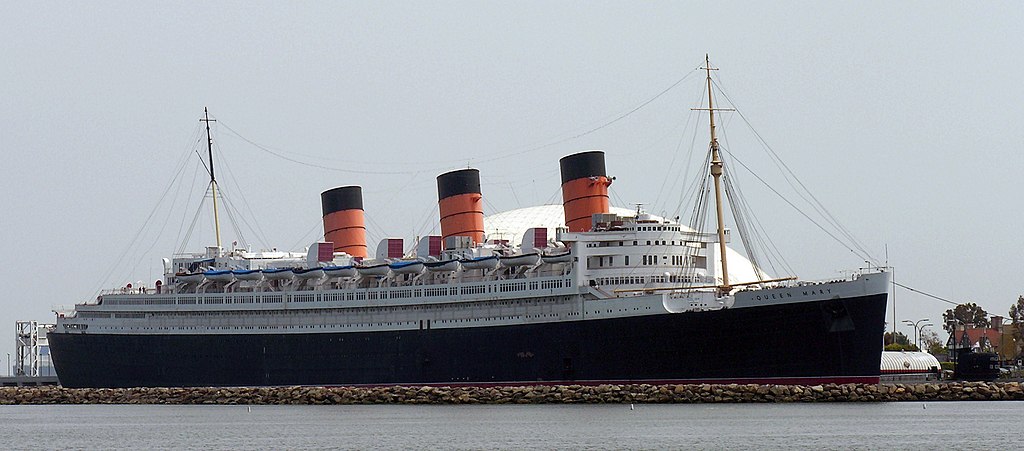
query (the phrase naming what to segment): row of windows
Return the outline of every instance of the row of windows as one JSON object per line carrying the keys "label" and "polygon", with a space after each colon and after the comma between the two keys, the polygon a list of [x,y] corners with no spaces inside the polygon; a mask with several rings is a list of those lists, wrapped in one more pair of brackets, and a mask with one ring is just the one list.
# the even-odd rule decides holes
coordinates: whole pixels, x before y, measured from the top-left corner
{"label": "row of windows", "polygon": [[680,231],[680,227],[676,226],[642,226],[634,228],[637,231]]}
{"label": "row of windows", "polygon": [[[392,314],[399,312],[417,311],[440,312],[450,311],[483,310],[499,306],[535,306],[568,301],[570,297],[542,297],[524,300],[488,301],[425,305],[351,308],[335,309],[310,309],[210,311],[160,312],[148,313],[153,318],[175,318],[190,317],[255,316],[308,315],[316,317],[321,317],[341,313],[347,315],[369,315]],[[94,312],[81,312],[77,314],[81,318],[109,318],[111,314]],[[117,313],[117,318],[145,318],[147,313],[142,312]]]}
{"label": "row of windows", "polygon": [[[176,326],[132,327],[125,328],[96,326],[100,329],[113,330],[275,330],[323,328],[358,328],[396,326],[410,326],[417,325],[418,321],[393,321],[385,322],[311,325],[290,325],[230,326]],[[558,318],[561,314],[555,313],[548,314],[496,316],[472,318],[446,319],[434,320],[435,324],[483,323],[523,319],[546,318]],[[564,316],[578,316],[580,312],[568,312]],[[419,321],[421,329],[423,321]]]}
{"label": "row of windows", "polygon": [[649,283],[706,283],[705,278],[697,275],[671,275],[667,277],[662,275],[648,277],[636,276],[606,277],[594,279],[596,284],[600,286],[615,285],[633,285]]}
{"label": "row of windows", "polygon": [[[408,290],[380,290],[339,293],[293,294],[288,298],[291,302],[316,302],[320,300],[329,302],[361,300],[402,299],[410,299],[416,297],[432,297],[453,295],[457,293],[465,295],[483,294],[493,292],[502,292],[534,290],[540,287],[546,289],[561,288],[570,286],[570,279],[557,279],[540,282],[502,282],[493,284]],[[209,296],[205,297],[181,296],[162,296],[151,298],[112,298],[103,300],[109,305],[193,305],[265,303],[280,303],[285,301],[284,294],[265,294],[258,297],[254,295]]]}
{"label": "row of windows", "polygon": [[[670,264],[674,266],[682,266],[686,260],[686,255],[669,255],[671,256],[661,255],[661,260],[670,260]],[[641,255],[641,266],[646,266],[659,265],[659,256],[655,255]],[[595,257],[596,259],[598,267],[614,267],[615,260],[614,256],[603,257],[603,256]],[[627,256],[623,256],[624,266],[630,266],[630,260],[628,254]]]}
{"label": "row of windows", "polygon": [[[669,241],[663,240],[646,240],[646,246],[655,245],[676,246],[677,241],[673,240]],[[586,246],[592,248],[609,247],[614,247],[616,242],[606,241],[601,242],[589,243]],[[625,246],[625,241],[618,241],[616,246]],[[640,241],[635,240],[631,242],[633,246],[638,246]],[[678,245],[681,246],[686,245],[685,241],[679,240]]]}

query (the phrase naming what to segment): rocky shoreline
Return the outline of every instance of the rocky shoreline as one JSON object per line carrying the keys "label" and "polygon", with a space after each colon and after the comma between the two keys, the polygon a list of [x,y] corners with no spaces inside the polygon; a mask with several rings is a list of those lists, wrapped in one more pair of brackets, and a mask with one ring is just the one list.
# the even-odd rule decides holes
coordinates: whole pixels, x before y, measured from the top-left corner
{"label": "rocky shoreline", "polygon": [[992,383],[978,382],[956,382],[952,383],[887,384],[876,385],[858,384],[801,386],[787,385],[654,385],[640,384],[634,385],[483,387],[429,387],[403,386],[381,387],[279,387],[74,389],[58,387],[0,387],[0,405],[25,404],[216,404],[239,405],[287,404],[304,405],[353,404],[541,404],[602,403],[737,403],[950,401],[973,400],[1024,400],[1024,389],[1019,382]]}

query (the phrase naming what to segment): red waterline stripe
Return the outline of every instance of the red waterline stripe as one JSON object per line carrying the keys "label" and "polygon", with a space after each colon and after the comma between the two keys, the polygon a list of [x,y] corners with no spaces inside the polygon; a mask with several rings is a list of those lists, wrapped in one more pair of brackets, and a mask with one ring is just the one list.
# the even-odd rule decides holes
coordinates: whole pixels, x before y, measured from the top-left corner
{"label": "red waterline stripe", "polygon": [[783,385],[855,384],[880,384],[880,376],[822,376],[820,377],[789,377],[755,378],[692,379],[619,380],[597,380],[527,381],[505,382],[475,382],[423,383],[366,384],[332,385],[339,387],[384,387],[407,386],[454,387],[479,387],[483,388],[519,386],[553,386],[576,385],[586,386],[647,384],[652,385],[683,385],[706,384],[724,385],[728,384]]}

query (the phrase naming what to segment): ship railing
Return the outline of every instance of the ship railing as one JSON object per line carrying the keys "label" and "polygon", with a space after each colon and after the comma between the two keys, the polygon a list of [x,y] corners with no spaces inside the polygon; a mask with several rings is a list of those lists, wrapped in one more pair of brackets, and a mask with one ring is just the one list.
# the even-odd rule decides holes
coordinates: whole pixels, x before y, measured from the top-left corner
{"label": "ship railing", "polygon": [[886,272],[891,268],[885,267],[876,267],[872,266],[870,267],[840,271],[840,276],[826,279],[810,280],[802,280],[793,282],[793,286],[811,286],[828,284],[833,283],[848,282],[855,281],[865,275],[877,274]]}
{"label": "ship railing", "polygon": [[77,312],[74,306],[64,305],[53,305],[50,310],[55,313],[58,317],[63,318],[72,318],[76,316]]}

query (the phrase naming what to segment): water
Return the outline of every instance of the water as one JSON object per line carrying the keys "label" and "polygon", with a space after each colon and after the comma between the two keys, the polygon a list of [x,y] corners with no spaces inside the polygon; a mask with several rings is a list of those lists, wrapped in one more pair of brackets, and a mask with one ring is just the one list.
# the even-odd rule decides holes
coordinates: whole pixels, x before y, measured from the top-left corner
{"label": "water", "polygon": [[922,449],[940,447],[946,449],[993,449],[1019,446],[1020,423],[1024,418],[1024,402],[907,402],[903,403],[636,405],[606,405],[426,406],[404,405],[336,406],[183,406],[127,405],[0,406],[0,449],[360,449],[383,448],[453,449],[567,449]]}

